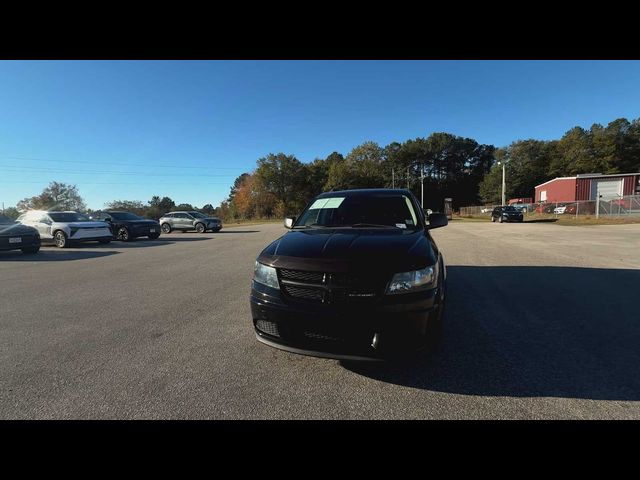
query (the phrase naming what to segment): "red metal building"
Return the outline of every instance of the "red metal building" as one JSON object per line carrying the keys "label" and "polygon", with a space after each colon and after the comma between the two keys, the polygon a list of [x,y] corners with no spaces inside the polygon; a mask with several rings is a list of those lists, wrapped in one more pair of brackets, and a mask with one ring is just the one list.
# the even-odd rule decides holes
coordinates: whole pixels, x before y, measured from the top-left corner
{"label": "red metal building", "polygon": [[599,195],[604,200],[610,200],[631,195],[640,195],[640,173],[606,175],[598,174],[583,174],[572,177],[559,177],[539,185],[535,187],[535,203],[543,203],[568,202],[586,200],[595,200]]}

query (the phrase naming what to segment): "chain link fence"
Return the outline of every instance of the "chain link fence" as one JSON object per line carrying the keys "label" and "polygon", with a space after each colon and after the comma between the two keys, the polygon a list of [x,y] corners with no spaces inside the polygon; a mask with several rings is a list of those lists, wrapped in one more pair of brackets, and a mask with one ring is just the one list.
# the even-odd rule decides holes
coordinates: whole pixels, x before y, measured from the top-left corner
{"label": "chain link fence", "polygon": [[[512,206],[522,211],[525,217],[546,216],[553,216],[557,217],[562,215],[585,216],[597,217],[604,216],[640,216],[640,195],[634,195],[632,196],[620,196],[619,198],[566,202],[549,202],[526,204],[514,204]],[[477,217],[490,216],[494,206],[470,206],[460,208],[459,215]]]}

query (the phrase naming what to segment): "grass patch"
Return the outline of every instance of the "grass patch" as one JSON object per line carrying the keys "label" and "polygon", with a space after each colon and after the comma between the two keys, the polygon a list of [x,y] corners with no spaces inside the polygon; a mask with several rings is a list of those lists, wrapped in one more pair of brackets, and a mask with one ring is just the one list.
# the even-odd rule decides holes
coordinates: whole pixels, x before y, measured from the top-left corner
{"label": "grass patch", "polygon": [[284,219],[258,219],[254,220],[243,220],[223,222],[223,228],[227,227],[242,226],[258,225],[265,224],[273,224],[280,223],[284,225]]}

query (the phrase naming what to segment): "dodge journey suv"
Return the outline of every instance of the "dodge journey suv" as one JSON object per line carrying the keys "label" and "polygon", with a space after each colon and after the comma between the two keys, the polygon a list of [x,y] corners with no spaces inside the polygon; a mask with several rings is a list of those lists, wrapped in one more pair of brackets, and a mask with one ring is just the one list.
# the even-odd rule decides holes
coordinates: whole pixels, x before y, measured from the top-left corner
{"label": "dodge journey suv", "polygon": [[379,360],[405,355],[433,345],[441,330],[445,298],[446,272],[443,257],[430,234],[430,230],[448,224],[446,215],[434,212],[426,218],[416,199],[408,190],[392,189],[365,189],[323,193],[311,202],[298,218],[285,218],[285,227],[291,230],[266,247],[257,258],[251,288],[250,304],[257,340],[270,346],[291,352],[323,357],[350,360]]}

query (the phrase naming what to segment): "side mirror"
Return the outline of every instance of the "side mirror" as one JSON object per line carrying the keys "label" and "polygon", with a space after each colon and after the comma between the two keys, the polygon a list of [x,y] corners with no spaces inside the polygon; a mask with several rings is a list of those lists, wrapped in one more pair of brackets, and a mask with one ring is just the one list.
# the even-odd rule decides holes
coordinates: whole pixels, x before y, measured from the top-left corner
{"label": "side mirror", "polygon": [[442,227],[448,225],[448,219],[446,214],[442,213],[433,213],[428,216],[428,220],[429,224],[427,225],[427,229],[432,229]]}
{"label": "side mirror", "polygon": [[290,229],[292,228],[296,220],[296,217],[286,217],[284,221],[284,224],[285,228]]}

